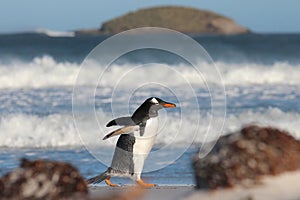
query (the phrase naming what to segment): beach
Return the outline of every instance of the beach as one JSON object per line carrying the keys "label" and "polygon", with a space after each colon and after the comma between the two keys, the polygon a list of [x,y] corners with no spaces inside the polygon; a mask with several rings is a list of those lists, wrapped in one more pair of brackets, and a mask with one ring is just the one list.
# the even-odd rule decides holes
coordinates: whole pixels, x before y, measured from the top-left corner
{"label": "beach", "polygon": [[[176,200],[183,199],[194,190],[193,186],[182,185],[178,185],[170,186],[165,185],[163,186],[156,186],[152,188],[148,188],[142,189],[139,191],[140,199],[146,200],[155,199],[172,199]],[[125,196],[127,195],[125,194],[130,195],[130,193],[134,193],[134,189],[132,192],[132,188],[123,187],[111,188],[104,186],[100,187],[94,186],[96,187],[90,187],[89,189],[90,193],[90,197],[93,199],[97,199],[97,197],[110,196],[120,193],[120,194]],[[138,188],[135,190],[139,190]],[[127,191],[129,190],[130,192]]]}
{"label": "beach", "polygon": [[[173,200],[199,200],[197,199],[206,200],[276,200],[293,200],[300,199],[300,192],[298,187],[300,182],[300,170],[295,172],[289,172],[275,177],[275,176],[266,177],[262,179],[261,184],[252,186],[247,188],[239,186],[232,188],[225,189],[207,190],[198,190],[192,185],[164,185],[158,186],[151,188],[147,188],[141,191],[141,197],[138,199],[147,200],[158,199]],[[113,188],[105,186],[93,186],[89,188],[90,196],[93,199],[97,199],[97,197],[110,196],[117,193],[126,194],[127,187],[121,187]]]}

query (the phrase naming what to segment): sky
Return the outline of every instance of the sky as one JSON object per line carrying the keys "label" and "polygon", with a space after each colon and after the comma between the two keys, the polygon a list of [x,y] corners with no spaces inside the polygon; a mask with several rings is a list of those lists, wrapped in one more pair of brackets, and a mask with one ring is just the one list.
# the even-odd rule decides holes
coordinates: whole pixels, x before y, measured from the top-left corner
{"label": "sky", "polygon": [[166,5],[175,5],[193,7],[213,11],[231,18],[240,24],[251,29],[252,31],[262,33],[295,32],[300,32],[300,0],[84,0],[14,0],[0,0],[0,33],[5,33],[35,30],[41,28],[60,31],[70,31],[85,28],[99,28],[103,22],[118,16],[143,8]]}

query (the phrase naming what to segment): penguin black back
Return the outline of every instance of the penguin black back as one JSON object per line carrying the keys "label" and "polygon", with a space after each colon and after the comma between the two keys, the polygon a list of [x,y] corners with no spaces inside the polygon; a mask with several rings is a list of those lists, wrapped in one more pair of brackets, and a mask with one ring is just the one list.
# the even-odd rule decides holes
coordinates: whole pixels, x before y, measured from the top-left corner
{"label": "penguin black back", "polygon": [[117,142],[117,147],[118,147],[128,152],[133,152],[133,148],[135,141],[135,137],[127,134],[121,134]]}

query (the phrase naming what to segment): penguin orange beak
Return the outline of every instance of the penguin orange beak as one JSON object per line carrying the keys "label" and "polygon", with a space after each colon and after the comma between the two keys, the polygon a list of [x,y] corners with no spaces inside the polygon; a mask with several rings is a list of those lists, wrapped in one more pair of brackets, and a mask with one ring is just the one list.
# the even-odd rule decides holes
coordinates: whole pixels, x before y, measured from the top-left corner
{"label": "penguin orange beak", "polygon": [[176,107],[176,105],[172,103],[165,103],[161,105],[164,107],[172,108]]}

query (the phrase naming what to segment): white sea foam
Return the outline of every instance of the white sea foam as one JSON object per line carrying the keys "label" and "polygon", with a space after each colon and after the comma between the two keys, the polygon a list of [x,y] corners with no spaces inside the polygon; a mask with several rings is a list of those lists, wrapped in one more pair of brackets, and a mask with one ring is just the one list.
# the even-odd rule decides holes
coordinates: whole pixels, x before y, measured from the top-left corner
{"label": "white sea foam", "polygon": [[[198,66],[203,76],[197,74],[195,70],[189,66],[181,65],[175,65],[171,66],[165,65],[153,65],[150,67],[134,67],[130,64],[116,65],[112,65],[109,69],[105,71],[104,75],[99,83],[113,88],[117,83],[123,87],[134,85],[138,82],[142,82],[146,80],[161,82],[169,86],[179,86],[188,83],[201,87],[203,87],[206,82],[214,84],[222,84],[218,80],[217,75],[213,69],[213,66],[203,63]],[[23,88],[30,87],[39,88],[57,86],[74,86],[77,76],[80,71],[80,64],[67,62],[58,62],[48,56],[34,58],[31,62],[11,61],[10,64],[0,64],[0,88]],[[286,63],[276,63],[271,66],[251,63],[239,64],[231,64],[219,62],[215,64],[219,70],[225,85],[238,85],[261,84],[267,84],[269,85],[276,84],[300,85],[300,65],[293,65]],[[98,80],[100,75],[99,72],[103,72],[106,67],[93,63],[86,67],[84,75],[76,84],[81,85],[90,85],[92,79]],[[156,76],[148,76],[154,72]]]}
{"label": "white sea foam", "polygon": [[[115,128],[105,128],[103,125],[100,130],[98,125],[92,124],[91,116],[81,118],[86,125],[86,129],[78,135],[75,126],[72,115],[68,114],[57,114],[41,117],[23,114],[13,114],[0,117],[0,147],[50,147],[73,146],[82,146],[83,143],[80,137],[85,141],[85,145],[112,146],[115,144],[117,137],[110,140],[102,140],[103,136]],[[299,132],[300,126],[298,122],[300,121],[300,113],[284,112],[276,108],[270,108],[262,112],[246,111],[237,115],[231,115],[227,116],[226,122],[223,130],[221,134],[225,134],[239,130],[243,126],[250,123],[254,123],[262,125],[270,125],[288,131],[297,138],[300,138]],[[190,144],[192,140],[197,143],[202,141],[210,120],[210,116],[201,116],[199,124],[199,130],[196,136],[194,135],[197,122],[187,116],[183,117],[181,120],[179,116],[168,115],[167,120],[163,119],[159,129],[160,131],[156,141],[157,144],[169,144],[178,146]],[[100,112],[98,117],[101,125],[106,123],[111,119],[110,114]],[[181,131],[180,122],[184,125],[185,129]],[[208,135],[208,139],[215,139],[214,136]]]}
{"label": "white sea foam", "polygon": [[300,78],[300,65],[293,65],[286,63],[276,63],[272,65],[250,64],[233,64],[217,63],[218,68],[219,68],[223,78],[224,83],[230,85],[237,85],[260,84],[280,84],[299,85],[300,81],[299,76]]}
{"label": "white sea foam", "polygon": [[8,65],[4,64],[0,65],[0,88],[23,88],[32,87],[36,88],[56,86],[66,86],[73,85],[75,81],[76,76],[79,70],[79,66],[76,64],[66,62],[64,63],[57,63],[53,58],[48,56],[33,59],[33,61],[29,63],[25,63],[20,61],[15,61]]}
{"label": "white sea foam", "polygon": [[75,36],[75,32],[67,31],[69,32],[63,31],[58,31],[46,29],[40,28],[35,31],[35,32],[40,34],[44,34],[50,37],[73,37]]}
{"label": "white sea foam", "polygon": [[31,116],[21,114],[11,115],[1,117],[0,128],[1,142],[0,146],[9,147],[52,147],[61,146],[76,145],[80,145],[80,140],[75,133],[76,133],[75,129],[72,123],[72,119],[70,116],[58,115],[53,115],[45,117]]}

